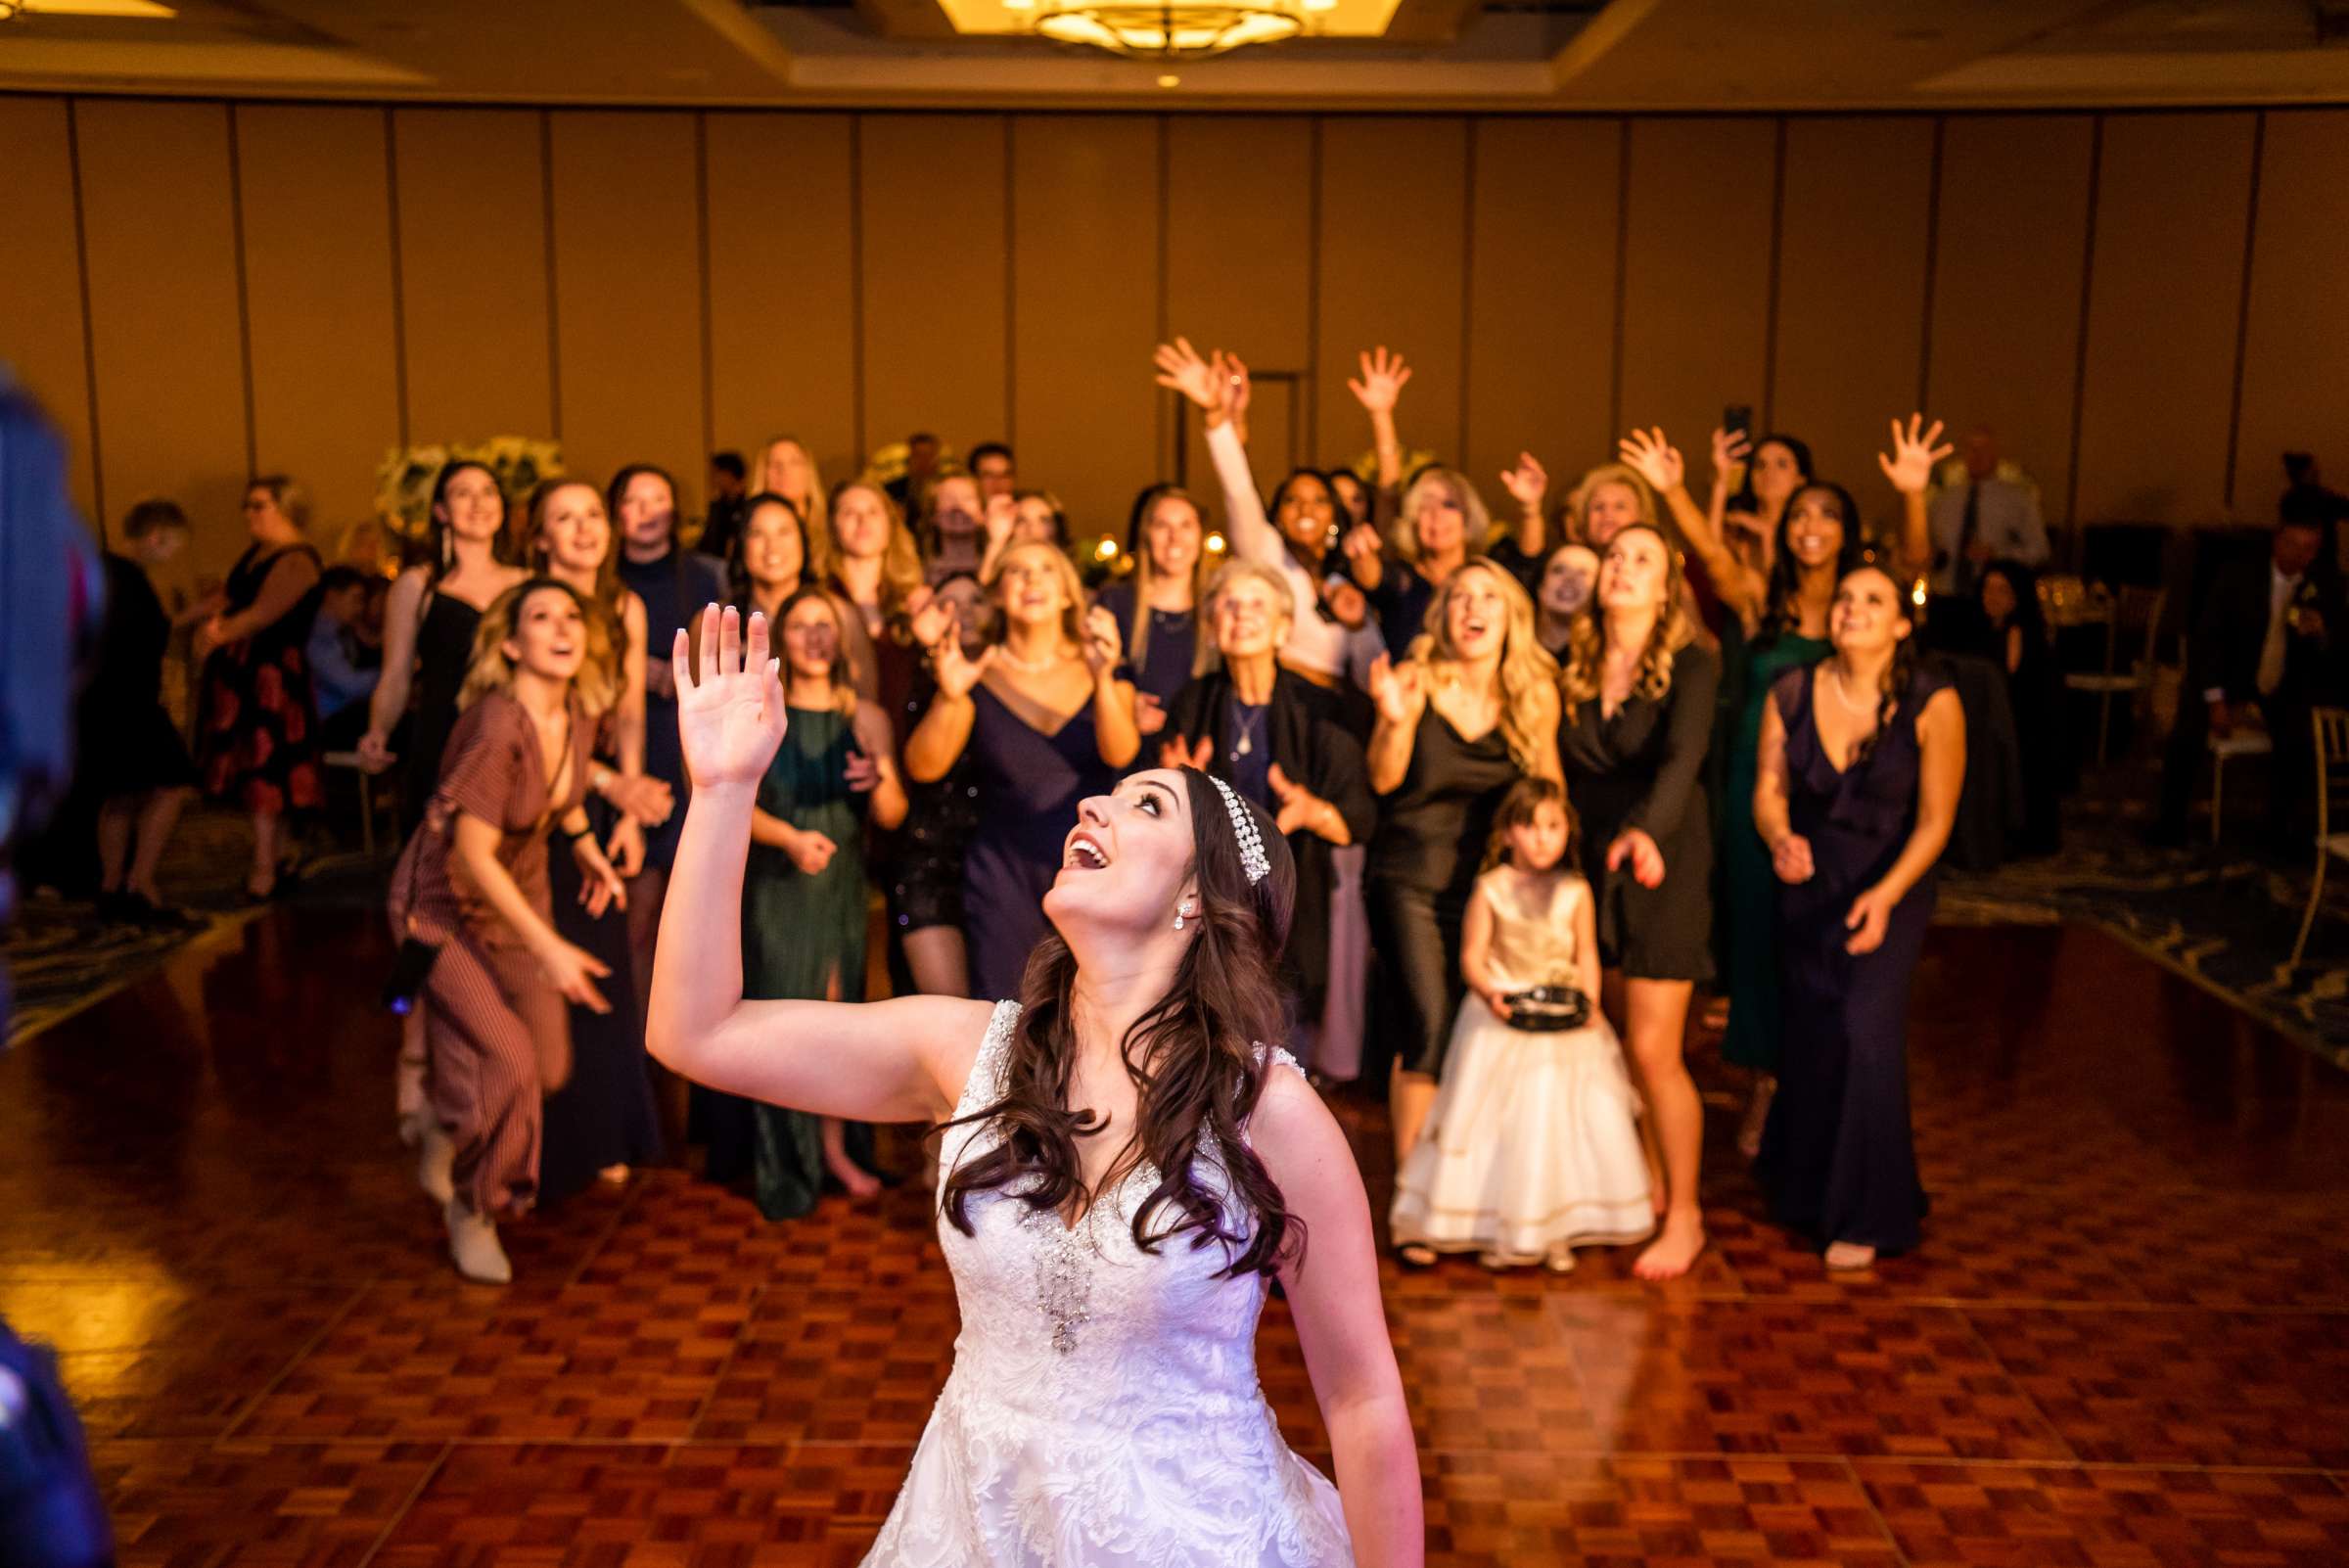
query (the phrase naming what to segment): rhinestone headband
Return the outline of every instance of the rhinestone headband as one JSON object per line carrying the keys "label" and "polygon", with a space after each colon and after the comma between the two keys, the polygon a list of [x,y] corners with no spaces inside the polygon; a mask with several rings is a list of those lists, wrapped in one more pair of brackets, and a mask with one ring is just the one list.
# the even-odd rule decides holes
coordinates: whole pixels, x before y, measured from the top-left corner
{"label": "rhinestone headband", "polygon": [[1210,774],[1210,779],[1222,796],[1238,842],[1243,872],[1252,887],[1268,873],[1269,862],[1253,813],[1241,798],[1222,778]]}

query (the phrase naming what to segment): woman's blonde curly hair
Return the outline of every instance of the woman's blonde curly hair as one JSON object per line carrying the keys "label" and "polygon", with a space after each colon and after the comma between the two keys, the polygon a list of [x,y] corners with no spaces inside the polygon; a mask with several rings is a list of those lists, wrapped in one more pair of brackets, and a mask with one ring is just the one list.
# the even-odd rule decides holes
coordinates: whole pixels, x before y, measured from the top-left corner
{"label": "woman's blonde curly hair", "polygon": [[1524,773],[1542,772],[1541,761],[1554,741],[1536,703],[1539,694],[1557,680],[1557,665],[1537,636],[1532,601],[1518,581],[1502,568],[1481,557],[1471,557],[1451,575],[1432,597],[1421,634],[1412,641],[1407,657],[1423,668],[1430,692],[1458,678],[1459,655],[1451,642],[1448,609],[1452,596],[1471,580],[1482,578],[1496,585],[1505,606],[1506,624],[1498,675],[1502,698],[1499,726],[1513,763]]}
{"label": "woman's blonde curly hair", "polygon": [[[1696,632],[1687,616],[1681,556],[1658,527],[1642,522],[1628,525],[1610,540],[1609,554],[1621,540],[1637,530],[1648,533],[1661,543],[1667,561],[1663,600],[1634,679],[1633,694],[1658,701],[1669,692],[1677,652],[1696,639]],[[1565,715],[1571,720],[1581,703],[1600,697],[1605,654],[1606,619],[1594,600],[1572,623],[1560,684]]]}

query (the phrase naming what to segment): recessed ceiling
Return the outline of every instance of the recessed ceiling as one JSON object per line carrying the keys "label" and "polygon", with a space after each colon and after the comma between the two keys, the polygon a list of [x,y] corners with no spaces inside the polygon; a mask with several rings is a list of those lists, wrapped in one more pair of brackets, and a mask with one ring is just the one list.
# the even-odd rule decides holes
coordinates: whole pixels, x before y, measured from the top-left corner
{"label": "recessed ceiling", "polygon": [[821,105],[1453,108],[1598,111],[1880,109],[2349,101],[2348,0],[1337,0],[1318,35],[1182,65],[1172,87],[1163,68],[1032,37],[1020,11],[993,0],[172,0],[176,16],[61,15],[57,7],[120,0],[40,0],[45,9],[0,23],[0,89],[525,103]]}

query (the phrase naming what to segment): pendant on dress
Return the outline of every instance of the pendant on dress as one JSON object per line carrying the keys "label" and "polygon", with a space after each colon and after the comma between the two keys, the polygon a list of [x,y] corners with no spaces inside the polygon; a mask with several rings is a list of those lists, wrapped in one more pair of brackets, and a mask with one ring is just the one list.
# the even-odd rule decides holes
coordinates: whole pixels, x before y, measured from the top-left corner
{"label": "pendant on dress", "polygon": [[1244,757],[1250,755],[1253,750],[1253,745],[1250,737],[1243,735],[1238,742],[1235,751],[1236,756]]}

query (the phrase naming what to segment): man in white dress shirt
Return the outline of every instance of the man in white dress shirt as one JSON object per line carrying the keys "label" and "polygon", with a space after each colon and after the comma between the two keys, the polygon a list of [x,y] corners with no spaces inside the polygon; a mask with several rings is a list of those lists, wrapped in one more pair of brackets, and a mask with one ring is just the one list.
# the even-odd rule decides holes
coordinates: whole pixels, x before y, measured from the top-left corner
{"label": "man in white dress shirt", "polygon": [[2008,559],[2036,569],[2046,563],[2050,549],[2035,487],[1999,472],[2001,452],[1995,435],[1987,426],[1976,426],[1963,437],[1961,451],[1967,475],[1966,483],[1942,489],[1930,503],[1929,528],[1934,555],[1930,586],[1936,601],[1936,621],[1951,627],[1971,615],[1982,570],[1995,560]]}
{"label": "man in white dress shirt", "polygon": [[2274,744],[2269,830],[2276,849],[2305,850],[2311,828],[2313,742],[2309,714],[2313,704],[2336,700],[2344,611],[2338,576],[2319,566],[2325,531],[2310,518],[2294,515],[2278,526],[2266,558],[2239,562],[2222,571],[2212,583],[2193,631],[2178,716],[2166,748],[2155,842],[2183,843],[2191,795],[2205,762],[2209,736],[2225,736],[2245,723],[2263,722]]}

